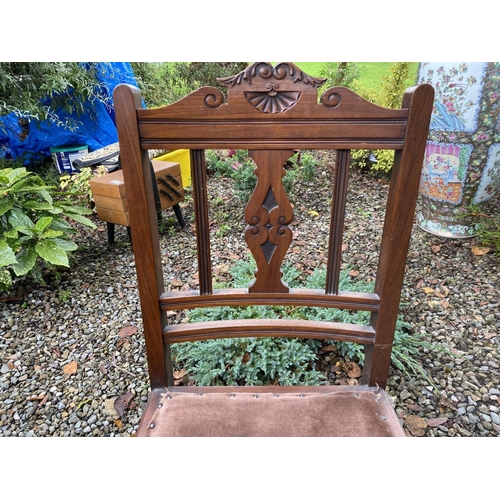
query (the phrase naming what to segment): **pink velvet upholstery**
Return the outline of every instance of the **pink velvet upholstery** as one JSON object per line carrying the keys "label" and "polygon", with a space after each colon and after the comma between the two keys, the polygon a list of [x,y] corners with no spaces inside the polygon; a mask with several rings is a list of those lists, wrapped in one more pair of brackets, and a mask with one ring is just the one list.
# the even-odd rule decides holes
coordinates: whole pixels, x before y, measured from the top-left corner
{"label": "pink velvet upholstery", "polygon": [[405,436],[384,390],[364,386],[336,387],[303,387],[285,391],[277,387],[270,392],[264,391],[259,388],[218,388],[198,387],[190,392],[162,389],[157,389],[152,392],[148,406],[137,435],[142,436],[201,437],[240,437],[244,436],[267,437],[295,437],[310,436],[314,437],[371,436]]}

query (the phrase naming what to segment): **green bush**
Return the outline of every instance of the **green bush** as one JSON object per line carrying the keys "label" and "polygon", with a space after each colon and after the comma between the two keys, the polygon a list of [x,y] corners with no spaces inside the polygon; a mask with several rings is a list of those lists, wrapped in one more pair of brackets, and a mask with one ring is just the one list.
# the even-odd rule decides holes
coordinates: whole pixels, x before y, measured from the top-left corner
{"label": "green bush", "polygon": [[[327,63],[322,75],[328,77],[327,87],[334,85],[344,85],[371,102],[380,106],[393,109],[400,108],[403,94],[406,89],[412,66],[410,62],[398,62],[391,66],[388,73],[382,77],[382,81],[380,91],[369,90],[361,86],[358,79],[359,73],[355,63]],[[353,150],[351,154],[353,164],[359,168],[386,173],[391,171],[394,159],[394,150],[365,150]]]}
{"label": "green bush", "polygon": [[[237,74],[247,67],[247,63],[242,62],[134,62],[131,63],[138,85],[141,90],[147,107],[157,107],[172,103],[184,97],[201,86],[218,86],[217,78],[232,76]],[[221,88],[222,93],[226,92],[226,88]]]}
{"label": "green bush", "polygon": [[101,176],[107,174],[107,171],[105,167],[101,165],[94,170],[90,168],[83,168],[77,173],[59,176],[59,186],[64,193],[90,209],[93,209],[95,205],[92,192],[90,188],[90,181],[97,176]]}
{"label": "green bush", "polygon": [[[315,340],[280,338],[241,338],[212,340],[172,345],[172,352],[177,368],[186,368],[198,385],[261,385],[269,384],[292,385],[296,384],[317,385],[325,380],[323,374],[313,370],[321,344]],[[260,318],[288,318],[361,324],[369,324],[369,313],[365,311],[353,311],[331,308],[250,306],[246,307],[222,307],[192,310],[187,313],[190,321],[209,321]],[[406,374],[420,375],[432,385],[434,384],[418,361],[421,348],[448,350],[425,340],[424,334],[412,332],[409,324],[398,318],[392,355],[392,364]],[[247,288],[254,278],[255,262],[251,256],[235,263],[231,270],[232,281],[228,286],[238,288]],[[327,341],[337,347],[342,356],[362,364],[364,360],[364,347],[357,343]],[[373,291],[373,284],[351,279],[347,271],[341,271],[339,289],[367,293]],[[306,281],[305,287],[313,289],[325,289],[326,269],[318,268]],[[283,267],[283,279],[290,287],[299,286],[300,271],[286,263]]]}
{"label": "green bush", "polygon": [[[205,154],[207,170],[211,175],[230,178],[234,180],[234,188],[239,198],[244,202],[248,201],[257,183],[257,177],[254,171],[255,167],[255,163],[248,155],[248,150],[206,150]],[[306,152],[301,155],[295,154],[290,160],[291,168],[288,168],[283,178],[283,184],[285,189],[288,194],[292,193],[294,186],[300,179],[309,182],[313,181],[317,176],[318,163],[310,153]]]}
{"label": "green bush", "polygon": [[88,113],[95,118],[93,102],[100,101],[110,105],[110,96],[100,90],[103,85],[98,76],[100,72],[113,72],[111,66],[107,63],[49,62],[0,62],[0,116],[14,113],[21,119],[27,121],[34,119],[42,121],[47,120],[59,126],[74,130],[78,125],[78,120],[66,117],[62,118],[61,111],[74,113],[78,116]]}
{"label": "green bush", "polygon": [[475,226],[475,235],[478,245],[485,247],[491,247],[496,256],[500,257],[500,213],[492,214],[484,213],[478,205],[471,205],[463,217],[463,220],[470,222]]}
{"label": "green bush", "polygon": [[78,246],[70,239],[70,235],[75,231],[67,219],[95,228],[94,224],[85,216],[92,212],[88,208],[75,205],[71,198],[57,196],[59,192],[56,186],[49,185],[40,177],[22,167],[16,168],[0,168],[0,289],[7,290],[13,286],[13,276],[21,277],[28,274],[41,283],[43,267],[56,269],[58,266],[69,267],[69,256]]}
{"label": "green bush", "polygon": [[354,81],[359,79],[359,69],[356,62],[326,62],[319,74],[327,80],[322,88],[326,89],[335,86],[342,86],[352,88]]}

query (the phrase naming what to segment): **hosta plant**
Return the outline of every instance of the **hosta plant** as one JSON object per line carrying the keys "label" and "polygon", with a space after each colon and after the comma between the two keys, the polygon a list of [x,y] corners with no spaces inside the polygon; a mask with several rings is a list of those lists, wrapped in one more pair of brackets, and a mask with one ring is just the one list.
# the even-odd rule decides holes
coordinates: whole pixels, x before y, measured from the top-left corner
{"label": "hosta plant", "polygon": [[94,224],[85,216],[92,212],[88,208],[75,205],[72,198],[62,197],[57,187],[47,184],[42,178],[23,167],[17,168],[0,168],[0,289],[7,290],[12,287],[14,278],[30,275],[38,281],[42,281],[42,272],[44,268],[69,267],[69,255],[78,247],[71,239],[71,234],[75,232],[70,220],[95,228]]}

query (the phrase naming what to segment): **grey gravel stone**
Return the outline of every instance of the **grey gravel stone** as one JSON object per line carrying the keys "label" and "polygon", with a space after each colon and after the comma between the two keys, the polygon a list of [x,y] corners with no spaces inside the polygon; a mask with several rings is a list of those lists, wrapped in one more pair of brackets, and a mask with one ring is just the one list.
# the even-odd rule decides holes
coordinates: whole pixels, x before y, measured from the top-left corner
{"label": "grey gravel stone", "polygon": [[[48,274],[45,287],[30,281],[17,285],[12,294],[23,298],[17,302],[0,302],[0,436],[128,436],[136,430],[147,399],[149,385],[141,318],[132,251],[125,228],[116,225],[116,245],[108,246],[105,224],[96,220],[99,231],[79,227],[75,239],[80,248],[74,255],[71,267],[56,276]],[[426,428],[426,436],[499,436],[500,358],[499,337],[500,323],[498,282],[500,260],[492,254],[477,256],[472,253],[473,240],[447,240],[427,234],[415,227],[412,234],[400,311],[413,332],[421,334],[437,348],[421,349],[418,361],[432,380],[392,367],[386,392],[395,399],[395,408],[403,425],[408,414],[426,419],[447,418],[443,424]],[[355,230],[346,236],[345,267],[357,262],[364,278],[372,279],[377,270],[373,260],[376,244],[365,236],[374,228],[382,229],[384,203],[381,196],[387,189],[386,180],[363,176],[354,169],[350,181],[346,225]],[[182,208],[188,227],[181,232],[174,222],[161,239],[163,262],[167,286],[174,277],[195,289],[196,262],[184,250],[195,245],[195,236],[192,230],[192,200],[187,200]],[[326,202],[302,200],[302,191],[291,200],[296,206],[294,225],[302,238],[313,232],[319,239],[317,245],[307,247],[307,257],[290,251],[292,263],[301,262],[307,271],[317,267],[320,252],[326,253],[326,238],[331,206]],[[214,264],[233,265],[229,253],[245,255],[244,224],[235,224],[222,243],[213,243]],[[104,404],[128,392],[134,393],[133,404],[119,419]],[[210,176],[209,187],[216,193],[228,192],[228,181]],[[119,335],[124,326],[136,326],[138,331],[124,340]],[[366,217],[358,210],[370,206],[371,216]],[[445,297],[424,293],[423,288],[430,288]],[[65,373],[70,362],[76,362],[76,370]],[[321,215],[314,218],[307,214],[312,208]],[[214,211],[210,219],[218,226]],[[498,195],[491,206],[498,208]],[[167,241],[174,246],[167,251]]]}

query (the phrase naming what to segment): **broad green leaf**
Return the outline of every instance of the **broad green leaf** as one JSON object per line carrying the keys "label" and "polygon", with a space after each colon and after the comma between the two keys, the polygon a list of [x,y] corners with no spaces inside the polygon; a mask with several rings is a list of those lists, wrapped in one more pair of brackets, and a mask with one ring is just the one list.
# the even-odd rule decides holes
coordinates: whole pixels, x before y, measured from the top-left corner
{"label": "broad green leaf", "polygon": [[10,239],[17,239],[18,237],[18,231],[14,229],[10,229],[10,230],[4,232],[4,234],[5,238]]}
{"label": "broad green leaf", "polygon": [[14,201],[11,197],[7,196],[6,197],[0,198],[0,216],[4,214],[11,209],[14,205]]}
{"label": "broad green leaf", "polygon": [[23,167],[12,169],[10,168],[2,169],[2,175],[1,182],[8,185],[10,187],[16,182],[20,180],[25,177],[29,176],[31,174]]}
{"label": "broad green leaf", "polygon": [[22,206],[28,209],[40,211],[44,210],[48,211],[52,209],[53,207],[52,203],[32,200],[30,200],[23,203]]}
{"label": "broad green leaf", "polygon": [[18,180],[12,183],[8,189],[9,192],[16,193],[22,191],[23,188],[28,185],[29,186],[36,186],[39,184],[37,183],[33,183],[33,178],[26,176],[25,178],[21,179]]}
{"label": "broad green leaf", "polygon": [[35,225],[31,219],[27,215],[21,211],[17,209],[11,209],[8,215],[8,221],[12,227],[18,230],[26,229],[31,229],[35,227]]}
{"label": "broad green leaf", "polygon": [[11,247],[7,243],[3,238],[0,242],[0,267],[5,267],[12,264],[16,263],[16,257]]}
{"label": "broad green leaf", "polygon": [[46,186],[29,185],[12,191],[17,193],[24,192],[39,192],[45,199],[48,195],[50,202],[52,199],[48,191],[49,188]]}
{"label": "broad green leaf", "polygon": [[41,190],[39,194],[49,203],[51,204],[53,203],[53,199],[47,189],[43,189],[45,190]]}
{"label": "broad green leaf", "polygon": [[17,263],[12,266],[14,271],[17,276],[21,276],[29,272],[34,266],[36,262],[37,257],[37,253],[35,249],[35,245],[36,244],[32,243],[22,249],[17,255]]}
{"label": "broad green leaf", "polygon": [[53,206],[50,210],[48,210],[50,213],[55,215],[62,214],[63,212],[63,210],[61,208]]}
{"label": "broad green leaf", "polygon": [[76,221],[93,229],[97,228],[95,224],[92,221],[85,217],[80,215],[74,214],[67,214],[68,217]]}
{"label": "broad green leaf", "polygon": [[44,232],[51,224],[53,219],[52,217],[42,217],[36,222],[35,227],[35,232],[39,233],[40,234]]}
{"label": "broad green leaf", "polygon": [[65,251],[58,246],[54,240],[42,240],[37,243],[35,247],[37,252],[40,257],[51,264],[69,267],[69,263],[67,255]]}
{"label": "broad green leaf", "polygon": [[58,231],[51,229],[47,229],[40,237],[41,239],[45,239],[52,238],[52,239],[57,238],[64,235],[64,232],[62,231],[56,230]]}
{"label": "broad green leaf", "polygon": [[63,209],[63,210],[66,215],[71,216],[71,214],[75,214],[84,215],[92,214],[93,212],[92,210],[86,207],[79,205],[69,205],[65,203],[60,203],[62,204],[57,204],[57,206]]}
{"label": "broad green leaf", "polygon": [[71,226],[67,220],[61,217],[57,216],[53,218],[53,221],[51,225],[51,229],[59,231],[67,232],[71,232],[74,231],[73,227]]}
{"label": "broad green leaf", "polygon": [[54,240],[59,247],[67,252],[69,252],[77,250],[78,246],[72,241],[59,238],[55,238]]}

